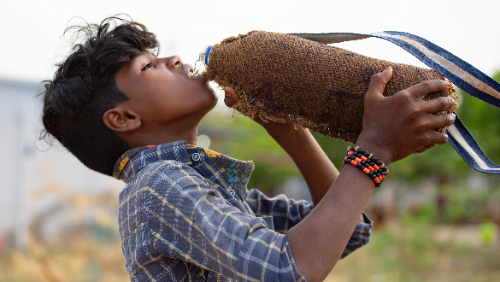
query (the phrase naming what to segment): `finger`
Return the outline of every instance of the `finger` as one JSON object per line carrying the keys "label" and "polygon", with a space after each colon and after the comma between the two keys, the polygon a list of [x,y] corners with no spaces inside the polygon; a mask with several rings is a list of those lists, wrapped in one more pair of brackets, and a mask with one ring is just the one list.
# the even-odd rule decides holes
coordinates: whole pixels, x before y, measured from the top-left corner
{"label": "finger", "polygon": [[440,97],[431,100],[425,101],[422,102],[423,108],[421,109],[429,113],[436,113],[442,111],[446,111],[450,109],[454,106],[456,100],[451,97]]}
{"label": "finger", "polygon": [[236,94],[234,89],[231,87],[228,86],[224,87],[225,96],[224,101],[226,105],[226,106],[231,107],[237,102],[236,98]]}
{"label": "finger", "polygon": [[233,96],[231,97],[236,98],[236,94],[235,90],[231,87],[229,86],[225,86],[224,89],[225,94],[228,95]]}
{"label": "finger", "polygon": [[441,80],[427,80],[406,89],[406,90],[412,97],[417,98],[422,98],[427,95],[431,93],[448,90],[451,86],[451,84],[449,81]]}
{"label": "finger", "polygon": [[442,145],[448,142],[448,135],[445,133],[441,133],[437,131],[430,131],[429,133],[428,142],[429,140],[428,144],[435,144]]}
{"label": "finger", "polygon": [[429,115],[429,117],[426,121],[425,125],[425,129],[429,130],[433,130],[447,127],[451,125],[455,122],[456,118],[456,114],[450,113],[452,114],[440,115]]}
{"label": "finger", "polygon": [[391,78],[393,72],[392,67],[388,66],[390,67],[387,68],[382,72],[373,75],[371,78],[370,82],[366,96],[369,98],[373,97],[382,96],[383,93],[387,84]]}

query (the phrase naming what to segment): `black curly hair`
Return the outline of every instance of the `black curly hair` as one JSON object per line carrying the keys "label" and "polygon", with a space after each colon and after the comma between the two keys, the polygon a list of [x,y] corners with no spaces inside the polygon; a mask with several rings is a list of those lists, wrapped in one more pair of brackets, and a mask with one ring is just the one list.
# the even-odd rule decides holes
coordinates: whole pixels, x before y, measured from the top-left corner
{"label": "black curly hair", "polygon": [[[120,67],[146,51],[151,51],[157,54],[159,50],[159,44],[154,34],[148,31],[145,25],[115,16],[104,19],[100,24],[88,24],[84,26],[73,26],[66,29],[65,33],[76,30],[74,45],[69,55],[63,62],[59,63],[53,79],[44,81],[43,102],[43,111],[42,120],[45,129],[42,133],[41,138],[54,137],[86,166],[101,173],[112,176],[114,164],[121,155],[129,149],[125,141],[117,136],[105,126],[102,119],[105,112],[130,98],[117,88],[114,76]],[[82,43],[76,43],[77,39],[83,37]]]}

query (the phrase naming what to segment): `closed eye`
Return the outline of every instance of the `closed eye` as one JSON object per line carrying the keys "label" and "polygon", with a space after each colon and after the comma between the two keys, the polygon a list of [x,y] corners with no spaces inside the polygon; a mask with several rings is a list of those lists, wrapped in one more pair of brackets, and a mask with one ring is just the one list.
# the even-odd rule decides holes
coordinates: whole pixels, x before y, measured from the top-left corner
{"label": "closed eye", "polygon": [[154,67],[153,66],[151,62],[147,64],[141,69],[141,71],[145,71],[146,69]]}

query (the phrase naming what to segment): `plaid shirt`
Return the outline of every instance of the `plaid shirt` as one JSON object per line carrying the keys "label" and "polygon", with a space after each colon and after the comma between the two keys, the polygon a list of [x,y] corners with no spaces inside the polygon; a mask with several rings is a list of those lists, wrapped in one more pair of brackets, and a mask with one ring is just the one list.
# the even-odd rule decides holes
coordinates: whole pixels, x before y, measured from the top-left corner
{"label": "plaid shirt", "polygon": [[[236,160],[203,148],[186,146],[184,141],[161,145],[136,148],[125,153],[115,166],[115,177],[120,178],[127,183],[119,198],[119,224],[123,251],[131,281],[305,281],[296,268],[286,236],[287,231],[302,220],[312,209],[312,204],[287,198],[282,195],[270,199],[257,190],[246,191],[246,185],[253,169],[253,163]],[[371,221],[365,216],[366,223],[358,223],[342,257],[367,243],[370,237]]]}

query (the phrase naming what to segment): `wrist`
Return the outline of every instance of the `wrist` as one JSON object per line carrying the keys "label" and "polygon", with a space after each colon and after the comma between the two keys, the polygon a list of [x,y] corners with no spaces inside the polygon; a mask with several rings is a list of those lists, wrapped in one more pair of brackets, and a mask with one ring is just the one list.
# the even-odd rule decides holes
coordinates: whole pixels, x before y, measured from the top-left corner
{"label": "wrist", "polygon": [[389,170],[384,162],[373,155],[373,154],[358,146],[349,146],[347,149],[347,153],[345,159],[344,157],[343,166],[348,165],[352,165],[354,166],[372,178],[375,183],[375,188],[378,188],[389,172]]}
{"label": "wrist", "polygon": [[388,165],[393,162],[393,157],[390,151],[386,147],[386,146],[378,144],[378,142],[374,141],[378,139],[374,138],[365,138],[362,133],[358,138],[355,144],[357,146],[359,146],[364,149],[370,152],[380,160],[386,164],[387,165]]}

